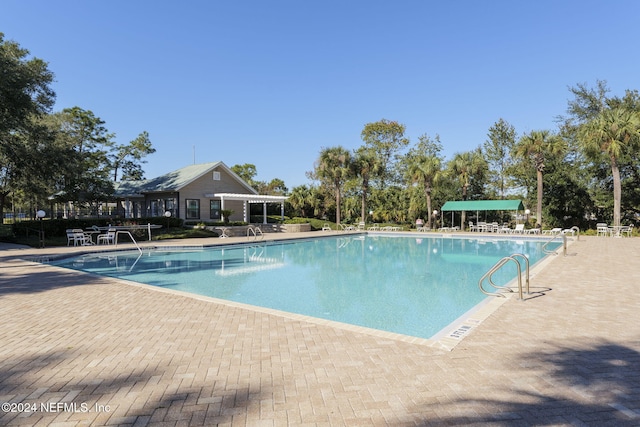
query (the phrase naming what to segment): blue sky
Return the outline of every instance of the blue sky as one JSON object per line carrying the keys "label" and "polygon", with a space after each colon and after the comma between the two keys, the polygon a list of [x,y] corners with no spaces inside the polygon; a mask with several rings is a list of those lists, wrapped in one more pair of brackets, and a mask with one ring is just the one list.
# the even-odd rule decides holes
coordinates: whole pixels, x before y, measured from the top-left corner
{"label": "blue sky", "polygon": [[74,106],[93,111],[123,145],[146,129],[157,152],[148,157],[144,169],[148,178],[194,163],[222,160],[228,165],[251,163],[257,166],[259,180],[283,179],[289,188],[309,182],[304,173],[311,170],[321,148],[341,145],[351,150],[363,145],[360,135],[364,125],[384,118],[406,124],[406,135],[415,143],[421,134],[439,135],[447,158],[485,143],[488,130],[500,117],[514,125],[519,135],[537,129],[556,129],[555,117],[566,113],[570,87],[582,82],[594,88],[597,79],[607,81],[613,95],[623,95],[625,89],[640,89],[640,56],[636,53],[640,35],[640,2],[634,0],[438,1],[380,1],[376,0],[272,1],[130,1],[2,0],[0,32],[46,62],[56,76],[57,110]]}

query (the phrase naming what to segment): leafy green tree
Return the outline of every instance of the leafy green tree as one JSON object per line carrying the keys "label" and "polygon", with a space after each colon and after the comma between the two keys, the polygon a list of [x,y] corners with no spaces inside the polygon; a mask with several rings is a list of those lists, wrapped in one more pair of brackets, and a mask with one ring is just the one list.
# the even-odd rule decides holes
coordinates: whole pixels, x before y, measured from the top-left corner
{"label": "leafy green tree", "polygon": [[543,176],[545,165],[546,157],[559,155],[565,152],[566,145],[563,139],[547,130],[533,131],[522,136],[514,148],[514,156],[529,160],[536,170],[537,182],[537,198],[536,217],[539,225],[542,226]]}
{"label": "leafy green tree", "polygon": [[153,148],[147,132],[143,131],[138,137],[126,145],[120,145],[115,148],[115,153],[111,154],[113,171],[113,180],[115,183],[118,179],[118,174],[121,169],[122,172],[122,180],[140,180],[144,178],[144,174],[142,169],[141,164],[147,162],[142,158],[157,151]]}
{"label": "leafy green tree", "polygon": [[371,148],[377,157],[378,161],[381,166],[377,175],[379,182],[379,188],[384,188],[388,181],[394,168],[395,162],[394,156],[403,148],[409,144],[409,140],[404,135],[406,127],[398,122],[382,119],[381,121],[366,124],[361,134],[361,137],[367,147]]}
{"label": "leafy green tree", "polygon": [[257,170],[254,164],[245,163],[241,165],[233,165],[230,169],[243,180],[248,184],[253,187],[255,183],[254,179],[257,175]]}
{"label": "leafy green tree", "polygon": [[501,118],[489,130],[488,139],[484,144],[484,153],[489,165],[489,169],[490,183],[495,189],[500,198],[504,200],[506,189],[507,173],[512,163],[511,154],[513,148],[515,144],[516,136],[515,128]]}
{"label": "leafy green tree", "polygon": [[626,154],[639,146],[640,132],[640,118],[637,112],[621,107],[604,110],[597,116],[580,127],[579,135],[581,144],[588,156],[595,157],[603,153],[609,158],[613,180],[614,216],[614,225],[619,226],[621,215],[621,183],[619,163],[619,159]]}
{"label": "leafy green tree", "polygon": [[369,195],[371,178],[379,174],[383,166],[380,161],[371,148],[363,146],[355,150],[353,165],[355,174],[359,180],[359,184],[361,196],[361,217],[363,222],[367,217],[367,196]]}
{"label": "leafy green tree", "polygon": [[443,160],[441,156],[442,147],[438,134],[433,141],[425,134],[419,136],[419,141],[415,148],[410,150],[406,157],[406,161],[407,165],[406,174],[410,181],[421,186],[423,190],[427,206],[427,227],[432,228],[432,199],[431,197],[434,185],[440,178],[442,174],[442,162]]}
{"label": "leafy green tree", "polygon": [[588,221],[589,215],[595,208],[588,190],[588,181],[583,179],[584,169],[573,160],[557,156],[547,159],[545,169],[544,178],[543,215],[551,227],[570,228],[577,225],[581,229],[586,229],[589,225]]}
{"label": "leafy green tree", "polygon": [[278,178],[274,178],[267,183],[264,192],[269,195],[283,195],[287,193],[288,189],[286,186],[284,181]]}
{"label": "leafy green tree", "polygon": [[112,168],[109,153],[113,146],[113,134],[109,133],[102,120],[94,115],[91,111],[73,107],[56,114],[51,118],[58,123],[57,144],[65,147],[69,154],[62,174],[60,199],[64,201],[73,202],[81,206],[87,204],[96,209],[98,203],[108,201],[113,193]]}
{"label": "leafy green tree", "polygon": [[293,188],[287,200],[287,202],[293,210],[293,215],[291,216],[309,217],[313,211],[313,193],[310,187],[306,185],[301,185]]}
{"label": "leafy green tree", "polygon": [[54,75],[48,68],[48,64],[40,59],[36,58],[29,58],[29,51],[20,47],[18,43],[4,40],[4,34],[0,32],[0,195],[0,216],[3,216],[4,207],[6,198],[16,187],[21,180],[34,178],[34,172],[39,178],[37,163],[25,156],[30,149],[24,145],[29,141],[34,141],[33,135],[38,131],[33,127],[37,122],[37,118],[49,112],[55,101],[55,94],[50,86],[53,81]]}
{"label": "leafy green tree", "polygon": [[315,174],[324,185],[334,191],[336,203],[336,223],[340,225],[340,220],[341,212],[340,212],[342,188],[345,181],[352,177],[352,158],[350,152],[341,146],[322,148],[315,169]]}
{"label": "leafy green tree", "polygon": [[[449,163],[448,167],[449,173],[456,177],[462,191],[462,200],[468,200],[469,189],[473,184],[480,189],[484,184],[484,180],[488,167],[485,159],[479,146],[476,150],[460,153],[456,153],[453,158]],[[465,230],[466,216],[466,212],[461,212],[461,229]]]}

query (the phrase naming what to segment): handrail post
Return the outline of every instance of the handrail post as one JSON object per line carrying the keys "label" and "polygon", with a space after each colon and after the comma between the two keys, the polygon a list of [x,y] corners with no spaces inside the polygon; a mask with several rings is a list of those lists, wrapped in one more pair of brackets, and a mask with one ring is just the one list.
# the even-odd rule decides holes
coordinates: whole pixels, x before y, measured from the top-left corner
{"label": "handrail post", "polygon": [[530,295],[530,265],[529,260],[527,256],[521,253],[515,253],[510,256],[513,257],[521,257],[524,259],[525,263],[525,268],[526,288],[526,293]]}

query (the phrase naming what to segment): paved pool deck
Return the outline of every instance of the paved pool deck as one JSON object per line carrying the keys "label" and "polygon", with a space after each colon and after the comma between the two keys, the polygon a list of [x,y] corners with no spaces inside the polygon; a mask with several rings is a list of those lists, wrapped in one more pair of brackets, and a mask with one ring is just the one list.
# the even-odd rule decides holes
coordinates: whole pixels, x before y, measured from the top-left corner
{"label": "paved pool deck", "polygon": [[[0,246],[0,404],[0,425],[21,426],[206,426],[217,425],[240,426],[400,426],[459,425],[496,426],[640,426],[640,238],[613,238],[582,236],[569,246],[567,256],[554,256],[532,275],[531,286],[535,294],[525,302],[509,297],[450,349],[378,335],[191,296],[72,271],[30,261],[85,250],[81,248],[32,249]],[[229,243],[235,240],[214,239],[196,243]],[[286,237],[307,237],[302,233]],[[186,244],[182,241],[161,244]]]}

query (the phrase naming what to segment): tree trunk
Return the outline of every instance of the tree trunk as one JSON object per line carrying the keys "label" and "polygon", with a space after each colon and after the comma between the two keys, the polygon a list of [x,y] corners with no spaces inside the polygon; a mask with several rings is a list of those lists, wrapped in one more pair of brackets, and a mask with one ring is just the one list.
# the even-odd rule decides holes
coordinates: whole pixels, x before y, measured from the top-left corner
{"label": "tree trunk", "polygon": [[542,209],[543,187],[543,175],[541,170],[537,168],[537,208],[536,212],[537,218],[537,222],[542,228]]}
{"label": "tree trunk", "polygon": [[368,186],[363,184],[362,190],[361,205],[361,221],[366,223],[366,198],[367,194]]}
{"label": "tree trunk", "polygon": [[614,226],[619,227],[621,224],[621,181],[619,168],[617,162],[615,158],[611,158],[611,166],[613,179],[614,211]]}
{"label": "tree trunk", "polygon": [[340,190],[339,186],[336,186],[336,222],[339,226],[340,222],[340,213],[341,215],[340,208],[340,203],[341,199]]}

